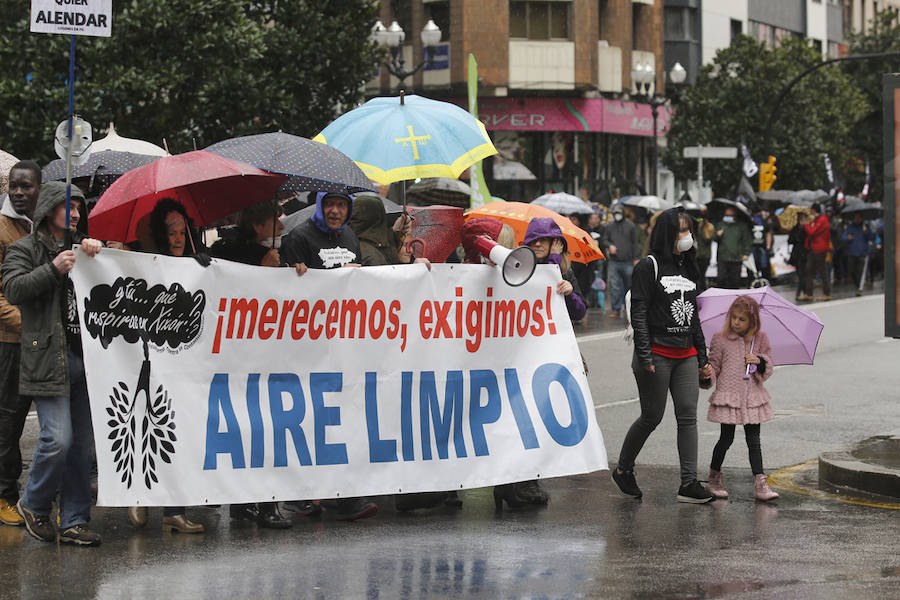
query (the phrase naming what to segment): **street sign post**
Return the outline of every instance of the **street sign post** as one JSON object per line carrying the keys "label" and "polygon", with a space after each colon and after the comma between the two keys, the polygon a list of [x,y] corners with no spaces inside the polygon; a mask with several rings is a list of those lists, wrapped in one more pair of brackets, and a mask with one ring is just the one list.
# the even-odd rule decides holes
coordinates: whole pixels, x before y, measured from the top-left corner
{"label": "street sign post", "polygon": [[898,253],[898,238],[900,238],[900,220],[896,204],[897,200],[900,196],[900,136],[900,74],[884,74],[883,78],[884,186],[884,250],[885,336],[900,338],[900,286],[898,286],[898,272],[900,272],[900,253]]}
{"label": "street sign post", "polygon": [[[74,83],[76,35],[83,35],[99,37],[111,37],[112,9],[112,0],[31,0],[30,31],[35,33],[68,34],[70,38],[68,90],[68,114],[66,156],[66,230],[70,224],[72,157],[74,126]],[[89,148],[84,150],[89,154]]]}
{"label": "street sign post", "polygon": [[683,152],[683,158],[696,158],[698,161],[698,179],[700,188],[703,188],[703,159],[733,159],[737,157],[737,148],[732,147],[693,146],[695,147],[684,147]]}

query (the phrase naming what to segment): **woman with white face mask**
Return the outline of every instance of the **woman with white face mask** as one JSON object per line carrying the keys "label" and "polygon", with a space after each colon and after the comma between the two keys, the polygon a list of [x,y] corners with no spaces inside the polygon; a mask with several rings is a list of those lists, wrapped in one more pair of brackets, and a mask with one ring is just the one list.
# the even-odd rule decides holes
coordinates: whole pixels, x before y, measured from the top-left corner
{"label": "woman with white face mask", "polygon": [[282,209],[272,201],[248,207],[242,211],[236,233],[219,239],[212,245],[210,252],[214,257],[257,266],[279,267],[281,263],[279,249],[284,226],[281,221]]}
{"label": "woman with white face mask", "polygon": [[672,395],[677,423],[677,442],[681,471],[681,484],[677,493],[677,501],[691,503],[707,503],[714,498],[697,480],[697,436],[696,413],[701,378],[706,383],[711,376],[705,341],[699,321],[696,300],[700,275],[696,260],[693,233],[693,219],[679,207],[668,210],[660,214],[653,229],[650,246],[652,254],[635,265],[632,279],[631,320],[634,331],[634,351],[632,367],[639,391],[641,414],[629,429],[620,452],[618,466],[611,476],[624,494],[634,497],[643,496],[634,474],[635,461],[646,440],[662,419],[668,395]]}

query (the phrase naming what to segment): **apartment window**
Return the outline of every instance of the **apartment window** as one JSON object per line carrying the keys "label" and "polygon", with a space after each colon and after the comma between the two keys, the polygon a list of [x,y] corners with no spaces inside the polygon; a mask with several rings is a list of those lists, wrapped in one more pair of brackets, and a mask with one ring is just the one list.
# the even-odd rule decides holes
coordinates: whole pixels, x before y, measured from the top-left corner
{"label": "apartment window", "polygon": [[817,39],[812,38],[810,42],[813,48],[821,55],[822,53],[822,41]]}
{"label": "apartment window", "polygon": [[698,40],[696,22],[696,9],[685,7],[664,7],[664,33],[666,41],[694,41]]}
{"label": "apartment window", "polygon": [[731,43],[733,44],[736,40],[743,32],[742,22],[740,20],[732,19],[730,21]]}
{"label": "apartment window", "polygon": [[767,47],[772,48],[780,46],[782,40],[786,38],[801,38],[800,34],[786,29],[758,22],[751,21],[749,24],[750,34],[756,40],[764,43]]}
{"label": "apartment window", "polygon": [[569,39],[570,2],[557,1],[547,2],[532,2],[512,1],[510,5],[510,38],[537,40]]}
{"label": "apartment window", "polygon": [[449,1],[442,1],[440,2],[433,2],[426,4],[430,17],[441,30],[441,41],[446,42],[450,41],[450,22]]}

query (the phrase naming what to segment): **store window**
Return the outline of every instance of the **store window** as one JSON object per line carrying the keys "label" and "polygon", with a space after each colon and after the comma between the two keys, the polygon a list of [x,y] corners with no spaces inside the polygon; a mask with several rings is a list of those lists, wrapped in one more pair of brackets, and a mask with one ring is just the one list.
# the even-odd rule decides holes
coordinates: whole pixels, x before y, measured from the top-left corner
{"label": "store window", "polygon": [[559,1],[543,2],[534,2],[512,1],[510,5],[510,38],[537,40],[568,40],[570,36],[570,2]]}

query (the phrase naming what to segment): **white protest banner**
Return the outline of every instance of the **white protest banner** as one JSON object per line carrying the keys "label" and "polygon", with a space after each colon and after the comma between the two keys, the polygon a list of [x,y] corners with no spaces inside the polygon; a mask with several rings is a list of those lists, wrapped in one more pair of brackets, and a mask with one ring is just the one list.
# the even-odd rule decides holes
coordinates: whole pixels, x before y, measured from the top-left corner
{"label": "white protest banner", "polygon": [[112,9],[112,0],[31,0],[30,32],[105,37],[111,37]]}
{"label": "white protest banner", "polygon": [[356,496],[461,489],[607,469],[605,450],[564,299],[554,291],[560,277],[556,266],[539,266],[531,280],[519,288],[505,285],[497,268],[483,265],[412,265],[310,271],[299,278],[292,269],[260,268],[216,260],[205,269],[193,260],[104,249],[94,259],[78,253],[74,274],[99,468],[99,506],[186,505]]}

